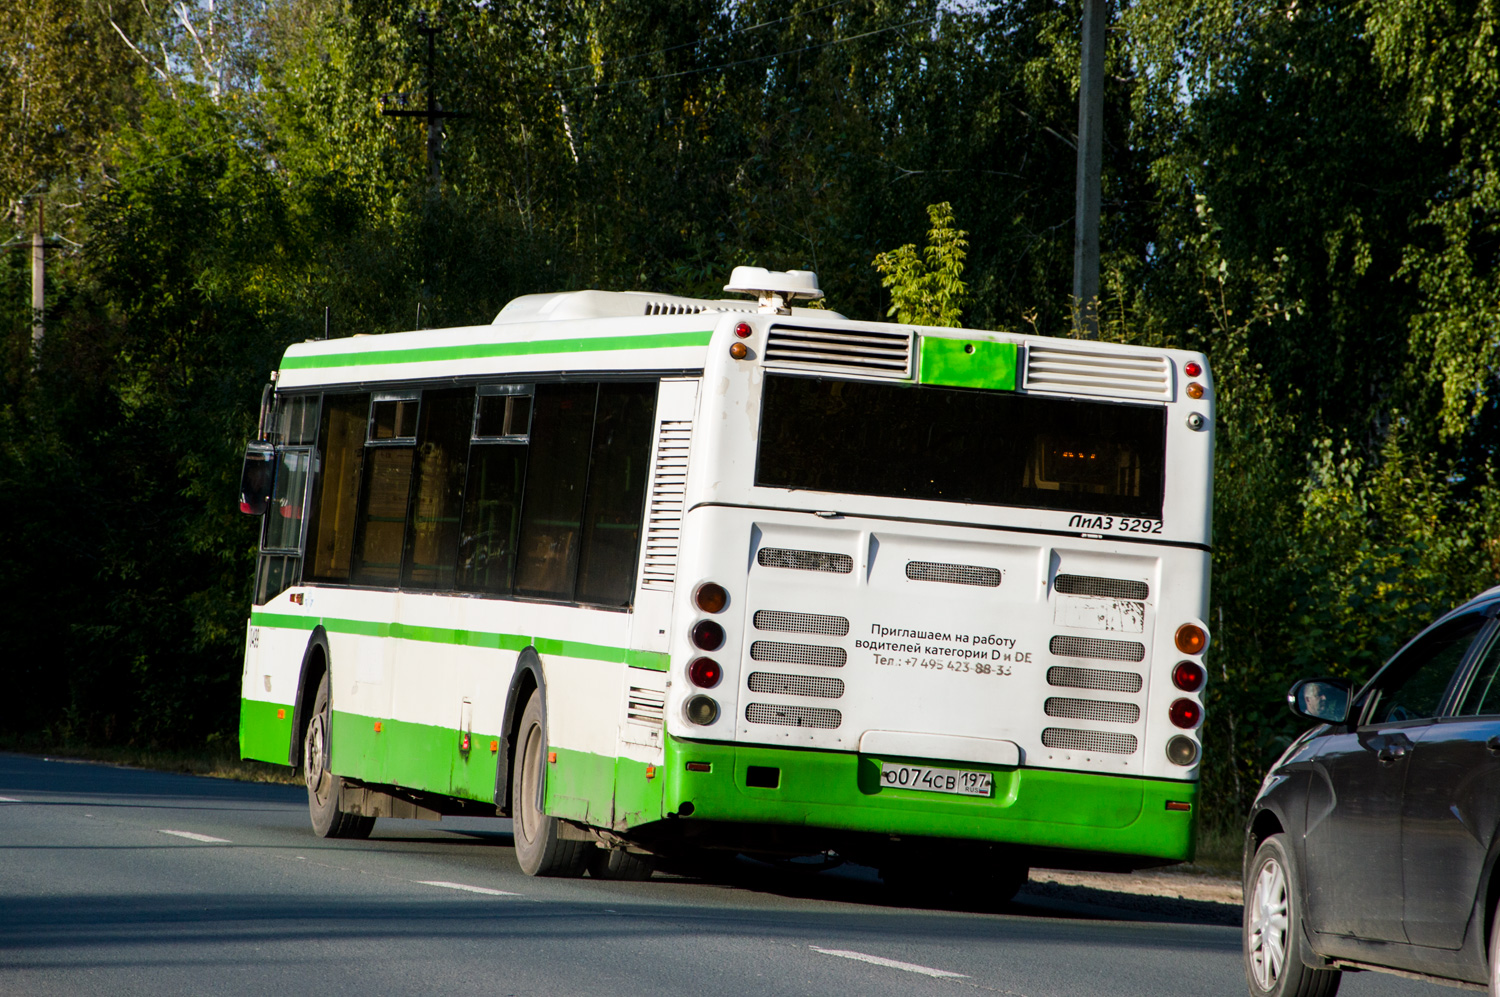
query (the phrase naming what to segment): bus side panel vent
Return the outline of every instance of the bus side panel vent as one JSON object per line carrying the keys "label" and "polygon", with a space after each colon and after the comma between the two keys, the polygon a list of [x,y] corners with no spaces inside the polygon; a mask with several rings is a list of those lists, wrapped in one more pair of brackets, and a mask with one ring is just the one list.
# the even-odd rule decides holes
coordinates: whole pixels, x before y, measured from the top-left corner
{"label": "bus side panel vent", "polygon": [[1053,582],[1056,593],[1063,594],[1123,599],[1145,601],[1149,598],[1149,587],[1146,582],[1140,581],[1065,574],[1058,574]]}
{"label": "bus side panel vent", "polygon": [[907,562],[905,572],[907,579],[987,587],[997,587],[1001,584],[1002,576],[998,569],[978,566],[917,561]]}
{"label": "bus side panel vent", "polygon": [[663,726],[665,714],[665,691],[630,686],[627,700],[627,722],[658,729]]}
{"label": "bus side panel vent", "polygon": [[841,712],[837,709],[750,703],[746,709],[746,719],[753,723],[789,726],[831,729],[838,728],[842,722]]}
{"label": "bus side panel vent", "polygon": [[748,688],[754,692],[780,695],[830,698],[840,698],[845,692],[845,683],[838,678],[762,672],[752,672],[748,679]]}
{"label": "bus side panel vent", "polygon": [[757,554],[757,563],[762,566],[846,574],[852,573],[853,568],[853,558],[847,554],[770,548],[761,548]]}
{"label": "bus side panel vent", "polygon": [[1134,754],[1138,749],[1138,739],[1133,735],[1124,733],[1058,728],[1044,728],[1041,737],[1042,743],[1047,747],[1064,750],[1102,752],[1121,754]]}
{"label": "bus side panel vent", "polygon": [[760,610],[754,613],[752,622],[755,628],[764,631],[775,631],[836,636],[844,636],[849,633],[850,625],[848,618],[836,616],[779,611]]}
{"label": "bus side panel vent", "polygon": [[750,656],[753,660],[830,667],[843,667],[847,660],[847,653],[843,648],[835,647],[795,644],[767,641],[756,641],[751,644]]}
{"label": "bus side panel vent", "polygon": [[1064,666],[1051,666],[1046,673],[1047,682],[1052,686],[1129,693],[1139,692],[1144,684],[1141,675],[1134,673]]}
{"label": "bus side panel vent", "polygon": [[647,301],[644,307],[644,314],[648,316],[669,315],[685,315],[698,314],[706,310],[706,306],[670,301]]}
{"label": "bus side panel vent", "polygon": [[1128,396],[1168,399],[1172,396],[1172,380],[1169,362],[1166,357],[1076,349],[1063,347],[1029,345],[1027,351],[1025,387],[1030,391],[1041,390],[1100,396]]}
{"label": "bus side panel vent", "polygon": [[1100,722],[1134,724],[1140,720],[1140,707],[1134,704],[1121,702],[1098,701],[1059,697],[1049,697],[1044,704],[1044,711],[1048,716],[1096,721]]}
{"label": "bus side panel vent", "polygon": [[1049,652],[1055,655],[1062,656],[1134,662],[1143,661],[1145,654],[1145,646],[1138,642],[1059,635],[1052,637],[1049,642]]}
{"label": "bus side panel vent", "polygon": [[912,341],[911,332],[902,332],[819,328],[777,324],[770,328],[767,339],[765,362],[770,367],[851,371],[871,375],[905,378],[910,376]]}
{"label": "bus side panel vent", "polygon": [[673,586],[676,573],[691,433],[691,421],[663,421],[660,426],[655,465],[647,508],[648,520],[644,544],[642,584],[645,588],[670,590]]}

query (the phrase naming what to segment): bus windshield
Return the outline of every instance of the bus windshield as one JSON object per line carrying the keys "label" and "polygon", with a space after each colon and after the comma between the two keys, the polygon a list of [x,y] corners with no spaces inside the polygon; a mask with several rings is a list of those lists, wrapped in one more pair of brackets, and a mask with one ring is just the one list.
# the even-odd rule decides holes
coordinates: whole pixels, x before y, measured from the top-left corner
{"label": "bus windshield", "polygon": [[902,385],[767,373],[765,381],[756,469],[756,485],[825,492],[1062,510],[1161,519],[1164,487],[1165,407],[927,386]]}

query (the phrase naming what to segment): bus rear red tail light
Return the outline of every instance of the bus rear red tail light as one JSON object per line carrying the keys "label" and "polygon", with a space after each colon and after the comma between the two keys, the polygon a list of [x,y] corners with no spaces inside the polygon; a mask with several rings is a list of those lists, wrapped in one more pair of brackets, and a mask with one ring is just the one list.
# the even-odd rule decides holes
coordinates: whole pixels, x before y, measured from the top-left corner
{"label": "bus rear red tail light", "polygon": [[688,667],[688,678],[695,685],[701,688],[712,688],[718,685],[722,678],[722,667],[715,661],[705,656],[692,660]]}
{"label": "bus rear red tail light", "polygon": [[1173,673],[1173,681],[1175,686],[1184,692],[1195,692],[1202,687],[1205,677],[1205,671],[1200,665],[1191,661],[1182,661],[1175,666]]}
{"label": "bus rear red tail light", "polygon": [[722,627],[713,621],[703,620],[694,625],[691,631],[691,639],[694,646],[705,651],[716,651],[724,644],[725,633]]}
{"label": "bus rear red tail light", "polygon": [[1202,708],[1196,702],[1186,699],[1177,699],[1170,708],[1169,715],[1172,723],[1182,729],[1191,729],[1197,725],[1202,715]]}

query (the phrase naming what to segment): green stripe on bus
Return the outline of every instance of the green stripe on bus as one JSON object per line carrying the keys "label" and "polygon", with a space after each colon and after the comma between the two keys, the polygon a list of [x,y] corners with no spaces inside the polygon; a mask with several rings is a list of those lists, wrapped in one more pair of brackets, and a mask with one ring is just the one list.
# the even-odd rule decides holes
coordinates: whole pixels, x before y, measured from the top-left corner
{"label": "green stripe on bus", "polygon": [[484,802],[492,801],[498,760],[499,734],[472,732],[469,752],[462,751],[462,732],[457,729],[390,719],[381,720],[377,732],[375,719],[364,715],[333,710],[330,729],[330,766],[337,775]]}
{"label": "green stripe on bus", "polygon": [[388,623],[261,612],[252,612],[250,623],[256,626],[310,631],[320,625],[329,632],[364,636],[389,637],[431,643],[515,651],[534,645],[538,653],[624,664],[632,667],[666,672],[670,665],[670,656],[664,653],[517,634],[415,626],[398,623]]}
{"label": "green stripe on bus", "polygon": [[282,370],[432,362],[571,353],[708,346],[712,331],[696,331],[683,333],[645,334],[555,340],[498,342],[398,349],[353,351],[325,354],[283,357]]}
{"label": "green stripe on bus", "polygon": [[239,738],[240,757],[281,765],[288,765],[292,731],[293,705],[241,698]]}

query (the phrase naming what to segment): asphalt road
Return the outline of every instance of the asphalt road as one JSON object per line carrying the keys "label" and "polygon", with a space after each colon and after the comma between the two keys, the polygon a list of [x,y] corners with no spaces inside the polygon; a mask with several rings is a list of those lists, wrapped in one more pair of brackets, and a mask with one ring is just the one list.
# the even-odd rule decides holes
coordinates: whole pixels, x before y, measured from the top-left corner
{"label": "asphalt road", "polygon": [[[439,822],[380,820],[370,841],[326,842],[311,834],[301,790],[0,754],[0,995],[299,994],[550,995],[924,995],[1003,994],[1018,997],[1244,994],[1237,931],[1224,904],[1142,903],[1096,890],[1028,892],[1001,914],[902,908],[866,869],[794,874],[741,860],[711,881],[660,876],[646,883],[528,879],[516,867],[507,821],[449,818]],[[1448,989],[1371,973],[1345,976],[1344,996],[1449,994]]]}

